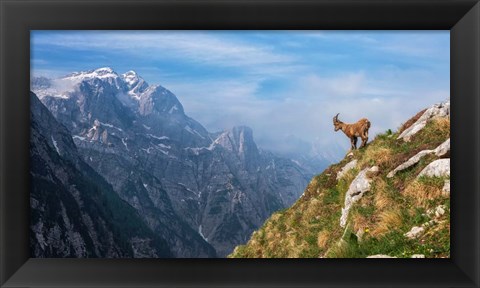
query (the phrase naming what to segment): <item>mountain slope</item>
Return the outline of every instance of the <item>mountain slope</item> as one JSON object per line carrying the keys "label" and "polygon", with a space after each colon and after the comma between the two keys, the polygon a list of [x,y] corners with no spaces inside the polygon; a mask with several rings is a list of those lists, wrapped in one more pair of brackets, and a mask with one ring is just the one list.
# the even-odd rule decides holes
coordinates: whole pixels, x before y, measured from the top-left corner
{"label": "mountain slope", "polygon": [[109,68],[74,73],[58,79],[32,79],[32,89],[41,95],[41,100],[58,120],[68,128],[84,161],[105,179],[119,196],[137,210],[147,225],[168,242],[175,257],[223,257],[230,253],[236,245],[246,242],[251,233],[260,226],[271,213],[292,204],[298,198],[313,174],[293,161],[259,149],[254,140],[253,131],[248,127],[240,126],[216,133],[210,133],[199,123],[186,115],[183,106],[173,93],[160,85],[150,85],[133,71],[121,75]]}
{"label": "mountain slope", "polygon": [[30,96],[31,108],[30,171],[31,188],[31,221],[30,232],[32,257],[100,257],[104,258],[135,257],[171,257],[171,253],[165,241],[149,229],[143,222],[135,209],[119,198],[108,183],[81,159],[73,141],[67,129],[57,121],[32,92]]}
{"label": "mountain slope", "polygon": [[235,258],[252,257],[257,258],[282,257],[342,258],[369,257],[449,257],[450,253],[450,185],[449,155],[450,145],[450,101],[433,106],[420,112],[405,123],[395,134],[390,131],[377,136],[366,147],[348,154],[341,162],[331,166],[321,174],[314,177],[299,200],[291,207],[272,215],[252,236],[246,245],[237,246],[229,257]]}

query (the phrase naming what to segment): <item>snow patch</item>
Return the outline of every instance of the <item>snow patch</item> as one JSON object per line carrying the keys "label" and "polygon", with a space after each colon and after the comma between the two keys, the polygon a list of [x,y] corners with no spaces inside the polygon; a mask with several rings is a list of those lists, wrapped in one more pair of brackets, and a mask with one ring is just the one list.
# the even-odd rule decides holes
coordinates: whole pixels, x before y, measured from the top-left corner
{"label": "snow patch", "polygon": [[208,238],[205,237],[202,232],[202,225],[199,225],[198,230],[198,232],[203,239],[207,242],[208,242]]}
{"label": "snow patch", "polygon": [[103,67],[92,71],[82,72],[77,72],[73,73],[68,76],[64,77],[63,79],[73,80],[80,81],[87,80],[95,78],[103,79],[110,78],[118,78],[118,74],[115,73],[112,68],[107,67]]}
{"label": "snow patch", "polygon": [[200,151],[204,150],[208,150],[211,151],[215,148],[218,143],[219,145],[219,139],[217,139],[211,143],[207,148],[206,146],[200,147],[187,147],[183,149],[187,150],[191,150],[195,155],[199,155]]}
{"label": "snow patch", "polygon": [[302,167],[301,163],[299,161],[292,159],[290,159],[292,162],[301,167]]}
{"label": "snow patch", "polygon": [[157,136],[152,134],[148,134],[146,135],[152,138],[154,138],[160,140],[167,140],[170,138],[166,136]]}
{"label": "snow patch", "polygon": [[111,124],[107,123],[100,122],[101,125],[112,128],[116,129],[122,132],[124,131],[122,129],[115,126]]}
{"label": "snow patch", "polygon": [[138,101],[139,99],[140,101],[140,96],[136,93],[132,91],[128,91],[128,95]]}
{"label": "snow patch", "polygon": [[197,135],[203,139],[205,139],[205,137],[203,136],[197,131],[193,129],[188,125],[187,125],[183,128],[186,130],[190,133],[194,135]]}
{"label": "snow patch", "polygon": [[60,152],[58,147],[57,142],[54,138],[52,134],[51,139],[52,141],[57,153],[60,155]]}
{"label": "snow patch", "polygon": [[178,110],[178,107],[175,105],[172,107],[171,108],[168,113],[170,114],[174,114],[172,113]]}
{"label": "snow patch", "polygon": [[128,152],[129,150],[129,149],[126,142],[126,138],[121,138],[121,140],[123,144],[127,150]]}
{"label": "snow patch", "polygon": [[148,147],[147,149],[143,148],[140,149],[144,151],[148,154],[150,154],[150,149],[151,151],[152,147]]}
{"label": "snow patch", "polygon": [[169,152],[167,151],[161,150],[163,149],[158,149],[160,152],[168,156],[169,154]]}
{"label": "snow patch", "polygon": [[156,146],[158,146],[165,149],[169,149],[172,147],[170,145],[166,145],[161,143]]}

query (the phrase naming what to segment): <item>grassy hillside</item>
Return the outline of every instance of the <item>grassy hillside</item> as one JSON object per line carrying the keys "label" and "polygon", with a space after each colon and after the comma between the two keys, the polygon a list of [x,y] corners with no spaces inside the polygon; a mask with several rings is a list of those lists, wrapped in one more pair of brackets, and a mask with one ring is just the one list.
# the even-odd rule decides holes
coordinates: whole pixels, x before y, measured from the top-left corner
{"label": "grassy hillside", "polygon": [[[416,164],[388,179],[387,174],[419,152],[426,149],[434,149],[450,137],[450,117],[430,119],[424,128],[417,133],[408,142],[396,138],[423,114],[424,110],[409,120],[395,133],[389,130],[379,135],[364,148],[352,152],[340,162],[330,167],[312,179],[301,198],[292,207],[277,212],[270,217],[259,230],[255,231],[246,245],[238,246],[229,257],[234,258],[288,258],[292,257],[327,258],[354,258],[380,254],[396,257],[410,257],[416,254],[422,254],[426,257],[450,257],[450,195],[441,191],[448,177],[416,177],[431,162],[439,158],[434,154],[428,154]],[[345,228],[340,227],[340,217],[344,206],[345,196],[353,179],[364,169],[376,165],[380,170],[367,176],[371,179],[371,189],[363,197],[352,205]],[[358,164],[337,181],[337,173],[348,163],[356,158]],[[425,231],[416,238],[410,239],[404,235],[414,227],[423,225]],[[450,157],[448,153],[440,158]]]}

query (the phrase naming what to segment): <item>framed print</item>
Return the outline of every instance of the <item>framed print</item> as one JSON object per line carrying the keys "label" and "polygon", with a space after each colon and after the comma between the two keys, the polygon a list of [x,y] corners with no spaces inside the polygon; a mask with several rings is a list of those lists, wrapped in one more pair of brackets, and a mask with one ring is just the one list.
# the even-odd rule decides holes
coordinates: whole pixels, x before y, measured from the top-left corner
{"label": "framed print", "polygon": [[287,286],[418,286],[479,287],[478,262],[478,176],[479,42],[480,4],[476,1],[397,1],[386,3],[367,1],[259,1],[141,1],[2,1],[1,76],[1,287],[40,287]]}

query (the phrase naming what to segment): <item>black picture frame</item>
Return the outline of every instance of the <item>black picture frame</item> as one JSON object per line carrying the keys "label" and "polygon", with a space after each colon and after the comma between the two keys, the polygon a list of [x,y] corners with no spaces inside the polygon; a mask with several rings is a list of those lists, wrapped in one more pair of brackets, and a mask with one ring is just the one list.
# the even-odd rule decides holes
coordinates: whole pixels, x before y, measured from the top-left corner
{"label": "black picture frame", "polygon": [[[480,81],[480,4],[475,0],[397,0],[387,1],[359,0],[337,1],[323,0],[219,1],[187,0],[94,1],[62,0],[0,0],[1,41],[0,140],[0,267],[0,287],[257,287],[372,287],[480,287],[479,213]],[[388,29],[451,30],[451,169],[452,198],[451,203],[451,259],[445,259],[41,259],[29,258],[29,113],[30,33],[31,29],[129,29],[289,29],[347,29],[351,30]]]}

